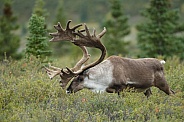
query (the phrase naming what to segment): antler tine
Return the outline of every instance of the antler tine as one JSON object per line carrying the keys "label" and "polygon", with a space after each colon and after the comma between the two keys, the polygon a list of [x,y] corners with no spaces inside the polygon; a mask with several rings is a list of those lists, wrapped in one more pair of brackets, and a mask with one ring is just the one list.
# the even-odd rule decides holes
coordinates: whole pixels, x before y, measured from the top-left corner
{"label": "antler tine", "polygon": [[96,31],[94,27],[93,30],[93,36],[96,37]]}
{"label": "antler tine", "polygon": [[89,29],[88,29],[86,24],[84,22],[85,28],[85,30],[88,37],[91,37],[89,31]]}
{"label": "antler tine", "polygon": [[[80,32],[86,31],[84,30],[80,31],[79,29],[77,32],[74,32],[72,33],[80,37],[86,37]],[[75,42],[74,40],[76,39],[74,39],[73,42]],[[74,43],[74,44],[75,44],[76,43]]]}
{"label": "antler tine", "polygon": [[82,24],[79,24],[70,29],[74,31],[78,28],[82,26]]}
{"label": "antler tine", "polygon": [[69,20],[66,25],[66,30],[69,29],[70,29],[69,26],[71,22],[71,20]]}
{"label": "antler tine", "polygon": [[81,29],[83,30],[77,30],[80,32],[85,32],[85,29]]}
{"label": "antler tine", "polygon": [[101,38],[106,32],[106,28],[104,27],[103,31],[99,34],[98,33],[97,38]]}
{"label": "antler tine", "polygon": [[[59,35],[57,34],[65,31],[64,30],[61,25],[59,21],[57,25],[54,25],[54,27],[57,31],[58,32],[50,33],[48,34],[54,37]],[[49,40],[52,41],[53,41],[53,39]]]}
{"label": "antler tine", "polygon": [[70,20],[67,22],[66,29],[67,30],[73,30],[75,33],[75,30],[81,26],[83,25],[81,24],[76,25],[70,29],[70,27],[69,26],[72,20]]}
{"label": "antler tine", "polygon": [[[51,79],[60,74],[61,70],[62,69],[54,67],[50,66],[52,67],[48,66],[53,69],[55,70],[53,70],[52,70],[46,67],[44,67],[46,70],[46,72],[50,79]],[[55,68],[56,68],[57,69],[55,69]]]}
{"label": "antler tine", "polygon": [[54,28],[60,32],[63,32],[64,30],[61,25],[59,21],[57,25],[54,25]]}
{"label": "antler tine", "polygon": [[52,66],[49,62],[49,67],[55,70],[61,70],[61,68],[56,67]]}
{"label": "antler tine", "polygon": [[[87,31],[85,29],[81,29],[81,30],[76,31],[78,32],[73,32],[73,34],[78,36],[82,38],[86,37],[81,33]],[[77,38],[74,38],[74,40],[72,40],[72,43],[76,44],[74,42],[76,41],[73,41]],[[78,45],[77,44],[77,46],[78,46]]]}
{"label": "antler tine", "polygon": [[73,78],[75,75],[72,70],[70,70],[67,66],[66,69],[68,71],[64,71],[64,69],[61,69],[61,73],[63,74],[59,75],[64,79],[71,78]]}

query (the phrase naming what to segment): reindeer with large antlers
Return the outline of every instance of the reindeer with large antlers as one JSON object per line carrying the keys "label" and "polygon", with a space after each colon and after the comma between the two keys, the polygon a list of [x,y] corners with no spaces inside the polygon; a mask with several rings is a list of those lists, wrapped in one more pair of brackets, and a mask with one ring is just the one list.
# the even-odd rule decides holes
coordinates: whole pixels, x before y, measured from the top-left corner
{"label": "reindeer with large antlers", "polygon": [[[60,24],[54,26],[57,31],[58,32],[49,34],[53,37],[50,41],[58,41],[67,40],[80,47],[83,52],[83,56],[81,60],[72,68],[61,69],[56,67],[50,66],[50,68],[46,68],[48,76],[52,78],[57,75],[60,75],[61,79],[60,83],[62,83],[61,87],[65,88],[70,80],[73,80],[67,89],[66,88],[67,93],[74,93],[84,88],[86,88],[96,92],[103,92],[105,91],[111,93],[118,93],[122,91],[127,88],[133,88],[138,91],[143,92],[148,98],[151,94],[151,90],[150,87],[154,86],[158,88],[164,92],[169,95],[174,93],[174,91],[170,89],[167,83],[164,75],[164,71],[163,64],[165,61],[152,58],[133,59],[116,56],[111,56],[105,60],[104,59],[106,54],[106,50],[105,46],[101,43],[100,39],[106,33],[106,28],[98,35],[95,34],[95,28],[92,35],[90,33],[85,23],[85,29],[76,31],[76,29],[82,26],[82,24],[77,25],[70,29],[69,25],[71,21],[68,21],[66,28],[67,29],[63,29]],[[101,50],[101,54],[100,58],[96,61],[92,63],[82,67],[83,64],[88,60],[90,56],[87,51],[86,47],[92,47],[97,48]],[[85,30],[86,35],[82,34]]]}

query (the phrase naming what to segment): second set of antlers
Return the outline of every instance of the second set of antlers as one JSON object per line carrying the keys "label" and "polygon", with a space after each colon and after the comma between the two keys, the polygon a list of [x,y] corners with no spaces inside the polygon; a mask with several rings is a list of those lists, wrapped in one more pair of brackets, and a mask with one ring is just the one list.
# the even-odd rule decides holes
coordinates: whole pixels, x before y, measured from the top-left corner
{"label": "second set of antlers", "polygon": [[[80,47],[83,52],[83,57],[77,62],[73,68],[69,68],[67,67],[63,69],[64,68],[60,68],[49,65],[49,67],[45,67],[46,70],[48,75],[51,79],[56,76],[59,75],[60,75],[61,79],[62,87],[65,88],[70,80],[74,77],[82,73],[86,70],[90,68],[95,66],[104,60],[106,53],[106,49],[104,45],[102,44],[100,40],[102,36],[106,33],[106,29],[105,26],[102,32],[101,32],[97,35],[95,34],[96,30],[94,28],[93,30],[93,34],[90,34],[89,30],[86,24],[84,24],[85,28],[81,30],[77,30],[78,28],[82,26],[82,24],[79,24],[71,28],[70,27],[71,20],[69,20],[66,25],[66,29],[63,28],[59,22],[58,23],[57,25],[54,25],[54,28],[58,31],[54,33],[50,33],[50,34],[52,37],[53,38],[49,41],[52,42],[69,41],[79,47]],[[85,66],[83,66],[90,57],[86,47],[92,47],[97,48],[101,50],[101,55],[99,59],[92,63]],[[85,33],[85,34],[82,33],[86,32]]]}

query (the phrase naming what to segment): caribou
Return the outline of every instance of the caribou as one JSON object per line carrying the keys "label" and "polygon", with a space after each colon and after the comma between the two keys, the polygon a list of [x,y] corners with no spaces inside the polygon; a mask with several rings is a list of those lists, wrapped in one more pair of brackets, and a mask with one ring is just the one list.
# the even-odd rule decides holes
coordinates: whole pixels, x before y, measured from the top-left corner
{"label": "caribou", "polygon": [[[83,24],[79,24],[71,28],[70,27],[71,20],[69,20],[66,25],[66,29],[64,29],[59,22],[53,27],[58,31],[54,33],[49,33],[52,37],[51,42],[69,41],[70,42],[82,49],[83,54],[82,58],[79,60],[73,68],[61,68],[55,67],[50,65],[49,67],[45,67],[48,75],[51,79],[56,76],[59,75],[61,79],[60,84],[63,89],[66,89],[66,93],[74,93],[86,88],[92,91],[97,92],[119,93],[128,88],[132,88],[138,92],[143,92],[148,98],[152,94],[151,89],[152,86],[159,88],[162,91],[169,95],[174,94],[174,91],[170,89],[168,84],[164,75],[164,65],[165,61],[154,58],[144,58],[134,59],[117,56],[111,56],[105,59],[106,53],[107,52],[106,47],[102,44],[101,39],[106,32],[106,28],[104,27],[103,31],[96,35],[96,31],[94,28],[92,34],[90,34],[89,30],[86,24],[84,24],[84,29],[80,30],[79,27],[83,26]],[[86,47],[96,48],[100,50],[101,52],[99,59],[89,64],[85,65],[88,60],[90,56]]]}

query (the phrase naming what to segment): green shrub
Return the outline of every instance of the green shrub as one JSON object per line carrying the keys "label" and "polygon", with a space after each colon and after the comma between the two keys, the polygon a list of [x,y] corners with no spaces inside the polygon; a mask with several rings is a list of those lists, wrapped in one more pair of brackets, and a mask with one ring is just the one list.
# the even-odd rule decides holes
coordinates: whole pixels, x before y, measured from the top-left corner
{"label": "green shrub", "polygon": [[[78,92],[74,94],[67,95],[64,90],[60,88],[58,81],[59,77],[52,80],[49,79],[45,72],[42,68],[42,65],[38,59],[32,58],[33,59],[28,61],[24,59],[20,61],[5,61],[1,62],[0,67],[0,120],[4,122],[24,121],[43,122],[51,122],[70,121],[74,122],[89,121],[93,122],[122,121],[161,121],[165,122],[170,121],[179,122],[183,121],[184,109],[183,110],[184,104],[184,66],[182,62],[177,61],[177,58],[172,59],[168,59],[165,65],[166,73],[166,78],[171,88],[177,92],[174,96],[169,96],[164,93],[156,88],[152,88],[153,95],[148,99],[142,93],[138,93],[124,92],[120,97],[116,94],[101,93],[101,94],[92,93],[91,91],[87,90],[83,90]],[[65,58],[65,62],[71,62],[71,60],[67,57],[62,59],[62,63]],[[58,62],[57,66],[60,66],[60,59],[53,62]],[[71,64],[67,65],[70,66]]]}

